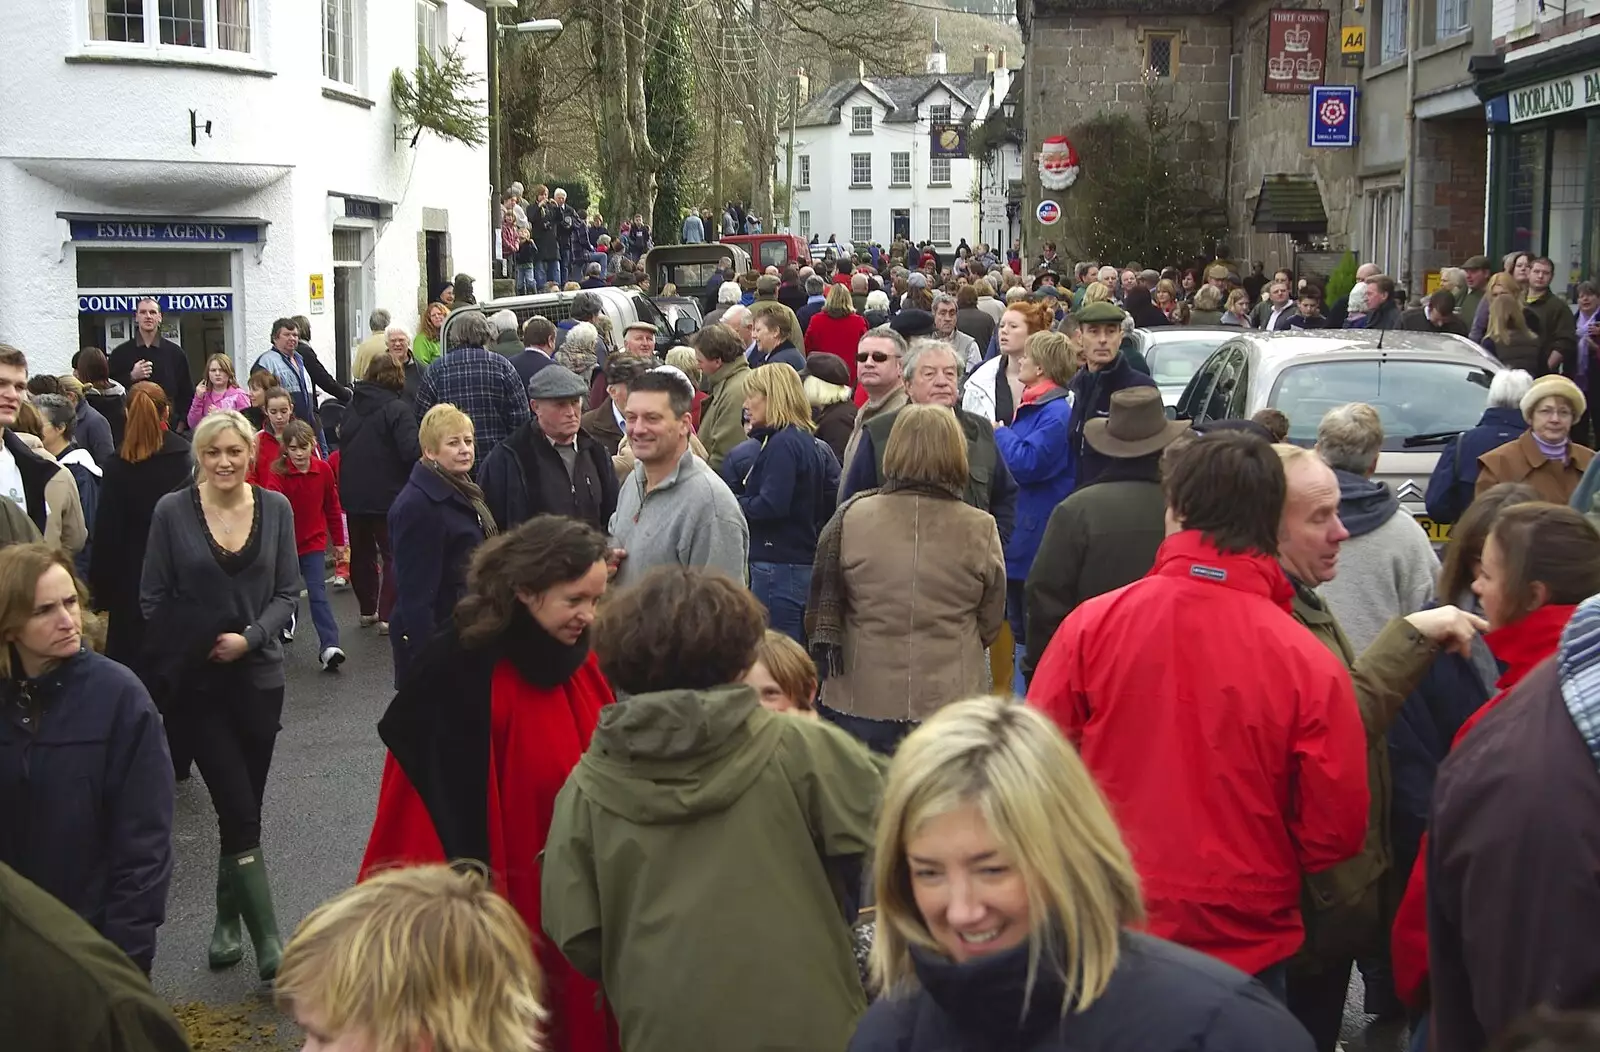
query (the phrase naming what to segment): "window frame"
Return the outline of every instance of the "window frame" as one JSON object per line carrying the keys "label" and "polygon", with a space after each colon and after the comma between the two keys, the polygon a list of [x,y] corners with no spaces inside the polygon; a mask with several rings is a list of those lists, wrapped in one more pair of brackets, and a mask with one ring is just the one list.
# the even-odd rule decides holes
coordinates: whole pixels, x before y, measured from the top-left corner
{"label": "window frame", "polygon": [[96,12],[95,7],[105,8],[111,0],[78,0],[74,7],[78,23],[78,53],[128,57],[138,59],[260,68],[261,64],[259,37],[259,0],[230,0],[244,12],[246,19],[244,30],[250,46],[243,50],[223,47],[220,42],[223,35],[220,8],[225,0],[200,0],[204,22],[205,44],[201,46],[162,42],[159,0],[137,0],[139,15],[125,14],[118,17],[138,18],[143,39],[139,41],[94,38],[95,27],[111,16],[103,10]]}
{"label": "window frame", "polygon": [[851,135],[870,135],[873,131],[873,114],[871,105],[856,105],[851,108],[850,116],[851,124]]}
{"label": "window frame", "polygon": [[[868,152],[854,152],[850,155],[850,188],[872,188],[872,154]],[[864,161],[865,171],[865,180],[858,179],[858,162]]]}
{"label": "window frame", "polygon": [[947,102],[938,104],[930,104],[928,111],[928,117],[930,124],[946,124],[953,123],[953,105]]}
{"label": "window frame", "polygon": [[798,236],[805,238],[809,238],[812,232],[811,225],[811,213],[809,209],[799,209],[797,212],[797,230]]}
{"label": "window frame", "polygon": [[1433,9],[1433,39],[1435,43],[1442,42],[1471,30],[1471,0],[1436,0]]}
{"label": "window frame", "polygon": [[[890,153],[890,171],[889,184],[890,188],[899,187],[907,187],[911,186],[912,156],[910,151],[895,151]],[[903,178],[901,173],[902,169],[903,163]]]}
{"label": "window frame", "polygon": [[[952,209],[948,207],[929,207],[928,212],[928,240],[936,245],[947,245],[952,243],[951,236]],[[937,236],[937,230],[935,224],[936,217],[942,212],[943,222],[943,238]]]}
{"label": "window frame", "polygon": [[[1180,32],[1148,31],[1144,35],[1144,68],[1154,73],[1155,79],[1170,80],[1177,76],[1179,60]],[[1162,73],[1155,64],[1153,54],[1155,42],[1165,40],[1168,44],[1167,70]]]}
{"label": "window frame", "polygon": [[[443,0],[414,0],[418,32],[417,47],[419,54],[426,48],[431,57],[437,62],[443,48],[449,44],[447,7]],[[433,39],[430,46],[421,38],[421,32],[424,21],[423,9],[428,9],[428,20],[432,22],[431,32]]]}
{"label": "window frame", "polygon": [[[929,177],[928,186],[933,187],[949,187],[952,181],[951,166],[951,158],[945,157],[929,157]],[[943,177],[938,176],[937,168],[943,165]]]}
{"label": "window frame", "polygon": [[[320,11],[320,31],[323,84],[339,91],[361,93],[365,91],[366,62],[363,54],[366,36],[365,31],[365,4],[360,0],[318,0]],[[336,56],[331,56],[328,49],[329,33],[327,18],[330,6],[338,7],[342,13],[347,9],[349,13],[350,37],[349,43],[350,54],[336,58],[348,58],[351,78],[347,80],[330,73],[330,63]]]}
{"label": "window frame", "polygon": [[[872,239],[872,208],[852,208],[849,213],[850,233],[850,239],[853,244],[861,244],[870,243]],[[865,233],[857,229],[857,220],[864,215]]]}
{"label": "window frame", "polygon": [[809,190],[811,186],[811,158],[809,154],[798,154],[797,159],[796,190]]}
{"label": "window frame", "polygon": [[1379,66],[1405,58],[1407,52],[1407,11],[1410,0],[1375,0],[1378,24],[1378,62]]}

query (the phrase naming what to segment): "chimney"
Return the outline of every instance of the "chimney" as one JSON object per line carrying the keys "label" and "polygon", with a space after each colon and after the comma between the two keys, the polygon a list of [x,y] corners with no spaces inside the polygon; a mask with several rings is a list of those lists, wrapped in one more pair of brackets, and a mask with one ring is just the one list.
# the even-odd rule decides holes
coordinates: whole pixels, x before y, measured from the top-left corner
{"label": "chimney", "polygon": [[980,76],[989,76],[995,71],[995,61],[996,57],[989,45],[984,45],[982,52],[974,58],[973,73]]}
{"label": "chimney", "polygon": [[796,71],[796,97],[799,105],[803,105],[809,100],[809,79],[804,69]]}
{"label": "chimney", "polygon": [[940,44],[936,41],[933,46],[933,50],[926,56],[926,63],[925,72],[941,75],[947,73],[947,56]]}
{"label": "chimney", "polygon": [[1005,48],[1001,47],[998,51],[996,62],[996,67],[1000,69],[1005,69],[1009,68],[1007,64],[1007,54]]}

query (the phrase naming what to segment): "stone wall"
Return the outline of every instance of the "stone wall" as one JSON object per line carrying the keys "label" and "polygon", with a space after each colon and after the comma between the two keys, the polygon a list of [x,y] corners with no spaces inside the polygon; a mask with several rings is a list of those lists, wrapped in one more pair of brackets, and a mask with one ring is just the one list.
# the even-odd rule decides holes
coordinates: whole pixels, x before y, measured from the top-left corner
{"label": "stone wall", "polygon": [[1466,258],[1484,251],[1483,237],[1486,172],[1485,123],[1481,115],[1473,114],[1458,118],[1421,120],[1415,125],[1418,136],[1414,185],[1412,263],[1419,285],[1423,274],[1447,266],[1459,266]]}
{"label": "stone wall", "polygon": [[[1024,76],[1026,133],[1024,237],[1028,253],[1036,255],[1043,240],[1056,240],[1063,258],[1075,259],[1084,254],[1075,244],[1073,234],[1087,204],[1082,186],[1046,193],[1040,188],[1035,155],[1044,138],[1065,134],[1078,145],[1077,129],[1086,121],[1105,114],[1124,114],[1137,118],[1144,114],[1145,31],[1166,31],[1179,33],[1175,77],[1158,81],[1158,95],[1181,126],[1176,132],[1180,162],[1173,177],[1220,200],[1227,188],[1229,54],[1232,30],[1227,16],[1088,13],[1058,13],[1037,12],[1029,28]],[[1036,205],[1047,196],[1063,208],[1061,222],[1043,227],[1035,219]],[[1098,158],[1079,156],[1085,173],[1092,169]]]}

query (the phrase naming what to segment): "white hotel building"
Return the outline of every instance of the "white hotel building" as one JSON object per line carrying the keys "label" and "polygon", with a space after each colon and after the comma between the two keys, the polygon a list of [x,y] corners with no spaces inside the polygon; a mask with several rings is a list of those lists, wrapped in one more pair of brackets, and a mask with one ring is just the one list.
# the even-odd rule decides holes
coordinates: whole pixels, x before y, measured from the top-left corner
{"label": "white hotel building", "polygon": [[436,0],[0,0],[9,24],[28,27],[28,46],[9,48],[0,75],[0,279],[18,307],[0,314],[0,340],[24,349],[34,372],[62,372],[81,345],[110,348],[131,334],[135,298],[152,293],[163,301],[165,333],[186,349],[197,374],[206,354],[226,351],[242,369],[269,345],[273,318],[306,313],[323,363],[347,377],[350,348],[368,334],[368,314],[380,305],[411,329],[429,285],[465,270],[488,286],[491,243],[487,151],[444,142],[425,132],[413,149],[389,98],[392,70],[414,71],[419,46],[435,49],[459,37],[468,67],[482,73],[486,62],[486,20],[481,2]]}

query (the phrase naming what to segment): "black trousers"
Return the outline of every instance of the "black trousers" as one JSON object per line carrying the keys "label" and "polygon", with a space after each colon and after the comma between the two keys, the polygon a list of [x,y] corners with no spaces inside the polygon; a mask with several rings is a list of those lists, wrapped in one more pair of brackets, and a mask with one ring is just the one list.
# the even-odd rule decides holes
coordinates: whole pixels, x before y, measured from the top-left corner
{"label": "black trousers", "polygon": [[250,686],[239,677],[228,677],[190,693],[180,713],[184,738],[203,777],[217,814],[222,854],[237,854],[260,846],[262,805],[284,701],[284,688],[263,689]]}
{"label": "black trousers", "polygon": [[1311,1035],[1319,1052],[1334,1052],[1339,1039],[1354,959],[1349,958],[1314,966],[1298,960],[1290,960],[1287,975],[1287,1005],[1290,1011]]}

